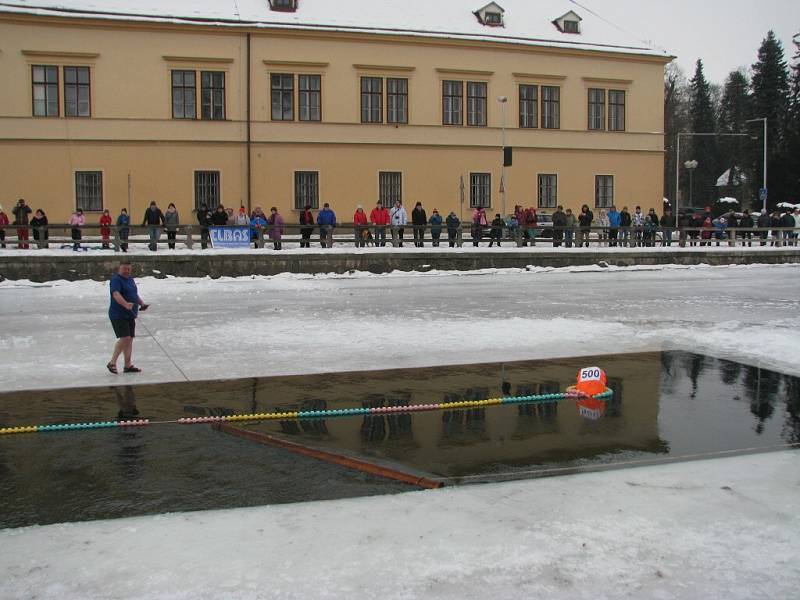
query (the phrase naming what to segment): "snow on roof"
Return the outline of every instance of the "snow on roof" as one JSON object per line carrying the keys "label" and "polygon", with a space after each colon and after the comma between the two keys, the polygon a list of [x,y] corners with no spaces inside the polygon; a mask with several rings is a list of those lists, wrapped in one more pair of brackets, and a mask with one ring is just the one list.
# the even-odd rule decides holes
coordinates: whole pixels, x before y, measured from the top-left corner
{"label": "snow on roof", "polygon": [[[0,0],[0,13],[161,22],[178,22],[211,25],[350,31],[504,42],[532,45],[625,53],[671,58],[664,50],[656,48],[571,0],[503,0],[504,27],[488,28],[476,20],[473,13],[485,4],[479,0],[473,3],[463,0],[299,0],[297,11],[283,12],[271,10],[268,0]],[[582,18],[580,35],[561,33],[552,21],[572,10]]]}

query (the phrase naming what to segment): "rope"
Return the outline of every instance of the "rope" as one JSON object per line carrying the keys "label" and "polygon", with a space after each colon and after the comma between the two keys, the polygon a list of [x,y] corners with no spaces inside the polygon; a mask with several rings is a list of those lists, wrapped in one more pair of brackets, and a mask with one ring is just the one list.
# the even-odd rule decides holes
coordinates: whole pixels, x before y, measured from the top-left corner
{"label": "rope", "polygon": [[139,321],[142,326],[156,344],[167,357],[174,366],[181,374],[187,382],[190,381],[186,375],[158,341],[156,338],[146,325],[143,319],[142,320],[140,316]]}
{"label": "rope", "polygon": [[238,421],[322,419],[361,416],[376,416],[380,415],[451,410],[518,404],[546,403],[568,399],[584,398],[607,399],[614,394],[609,388],[603,392],[592,396],[576,391],[557,393],[441,403],[364,408],[333,409],[314,411],[298,411],[244,414],[190,418],[181,418],[176,420],[152,421],[147,419],[126,421],[111,421],[69,424],[40,425],[0,428],[0,435],[45,432],[82,430],[121,427],[139,427],[151,425],[179,424],[184,425]]}

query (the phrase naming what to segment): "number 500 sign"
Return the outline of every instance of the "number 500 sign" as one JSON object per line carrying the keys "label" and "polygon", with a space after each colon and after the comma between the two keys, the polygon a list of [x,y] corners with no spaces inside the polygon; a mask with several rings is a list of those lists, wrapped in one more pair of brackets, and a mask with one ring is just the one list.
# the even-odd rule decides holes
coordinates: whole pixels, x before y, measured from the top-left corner
{"label": "number 500 sign", "polygon": [[597,381],[601,380],[602,370],[597,367],[589,367],[581,369],[579,376],[579,381]]}

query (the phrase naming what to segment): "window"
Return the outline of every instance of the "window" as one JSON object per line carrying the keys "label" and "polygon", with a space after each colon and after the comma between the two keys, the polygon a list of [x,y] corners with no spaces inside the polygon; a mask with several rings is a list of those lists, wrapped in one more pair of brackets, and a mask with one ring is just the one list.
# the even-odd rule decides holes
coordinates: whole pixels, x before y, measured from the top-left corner
{"label": "window", "polygon": [[294,206],[296,210],[301,210],[308,206],[314,209],[319,208],[319,173],[316,171],[295,171],[295,197]]}
{"label": "window", "polygon": [[271,9],[274,11],[279,11],[294,12],[297,8],[297,0],[269,0]]}
{"label": "window", "polygon": [[408,80],[403,78],[387,78],[386,84],[387,86],[387,123],[408,123]]}
{"label": "window", "polygon": [[463,125],[463,82],[459,81],[443,81],[443,125]]}
{"label": "window", "polygon": [[486,208],[491,206],[491,174],[487,173],[470,173],[470,207],[475,208],[482,207]]}
{"label": "window", "polygon": [[614,178],[610,175],[597,175],[595,178],[595,207],[602,208],[608,208],[614,204]]}
{"label": "window", "polygon": [[361,77],[361,123],[382,123],[382,93],[383,79],[379,77]]}
{"label": "window", "polygon": [[299,99],[299,120],[304,121],[321,121],[321,75],[298,75]]}
{"label": "window", "polygon": [[605,130],[605,89],[590,88],[588,91],[588,130]]}
{"label": "window", "polygon": [[503,24],[502,19],[502,14],[498,12],[485,12],[485,24],[492,26],[500,26]]}
{"label": "window", "polygon": [[205,120],[225,120],[225,73],[213,71],[201,71],[201,97],[202,101],[201,112],[201,118]]}
{"label": "window", "polygon": [[579,22],[574,20],[563,20],[563,32],[576,34],[580,33],[579,28]]}
{"label": "window", "polygon": [[90,117],[90,74],[89,67],[64,67],[64,115],[67,117]]}
{"label": "window", "polygon": [[557,175],[553,174],[538,174],[538,206],[541,208],[555,208],[557,204]]}
{"label": "window", "polygon": [[194,71],[186,70],[172,70],[172,117],[175,119],[196,119],[196,77]]}
{"label": "window", "polygon": [[33,116],[43,116],[47,117],[59,115],[59,94],[58,89],[59,83],[57,66],[34,65],[32,68],[32,82]]}
{"label": "window", "polygon": [[625,90],[609,90],[609,102],[608,129],[611,131],[625,131]]}
{"label": "window", "polygon": [[519,128],[536,128],[538,125],[538,87],[535,85],[519,85]]}
{"label": "window", "polygon": [[402,201],[402,174],[399,172],[379,172],[379,197],[384,207],[391,208],[397,200]]}
{"label": "window", "polygon": [[547,129],[556,129],[560,128],[560,88],[553,86],[541,86],[542,95],[541,118],[541,127]]}
{"label": "window", "polygon": [[273,121],[294,120],[294,74],[271,74],[271,118]]}
{"label": "window", "polygon": [[213,210],[219,205],[221,200],[220,189],[220,171],[195,171],[195,207],[196,209],[205,204],[209,210]]}
{"label": "window", "polygon": [[486,126],[487,110],[487,84],[484,82],[467,82],[467,124],[470,126]]}
{"label": "window", "polygon": [[75,173],[75,188],[76,208],[81,208],[85,211],[103,211],[102,171],[79,171]]}

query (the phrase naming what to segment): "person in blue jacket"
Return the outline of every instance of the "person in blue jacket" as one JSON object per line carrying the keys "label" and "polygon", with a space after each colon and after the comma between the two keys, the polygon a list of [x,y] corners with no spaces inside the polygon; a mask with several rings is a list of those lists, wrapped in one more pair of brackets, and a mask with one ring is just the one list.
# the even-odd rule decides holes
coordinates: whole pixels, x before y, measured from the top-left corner
{"label": "person in blue jacket", "polygon": [[258,206],[256,210],[253,214],[250,219],[251,241],[255,242],[253,247],[258,248],[259,238],[259,231],[262,231],[262,241],[263,239],[263,232],[268,223],[264,214]]}
{"label": "person in blue jacket", "polygon": [[437,248],[439,245],[442,228],[443,219],[436,208],[434,208],[432,215],[429,221],[431,227],[432,245]]}
{"label": "person in blue jacket", "polygon": [[110,304],[108,313],[111,324],[117,339],[110,362],[106,365],[110,373],[117,374],[117,361],[121,353],[124,358],[124,365],[123,372],[128,373],[138,373],[142,370],[132,364],[132,351],[136,320],[139,310],[145,311],[149,306],[139,296],[137,286],[131,274],[132,267],[129,261],[123,260],[112,277],[110,283]]}
{"label": "person in blue jacket", "polygon": [[328,202],[326,202],[318,214],[317,219],[317,223],[320,227],[320,242],[322,247],[332,248],[333,240],[333,230],[336,226],[336,215],[331,209]]}
{"label": "person in blue jacket", "polygon": [[617,246],[618,232],[621,222],[621,215],[613,204],[607,214],[609,225],[609,230],[608,234],[609,240],[609,246]]}
{"label": "person in blue jacket", "polygon": [[130,230],[130,218],[127,212],[126,208],[122,208],[118,217],[117,218],[116,223],[118,235],[120,242],[120,248],[123,252],[127,252],[128,248],[128,241]]}

